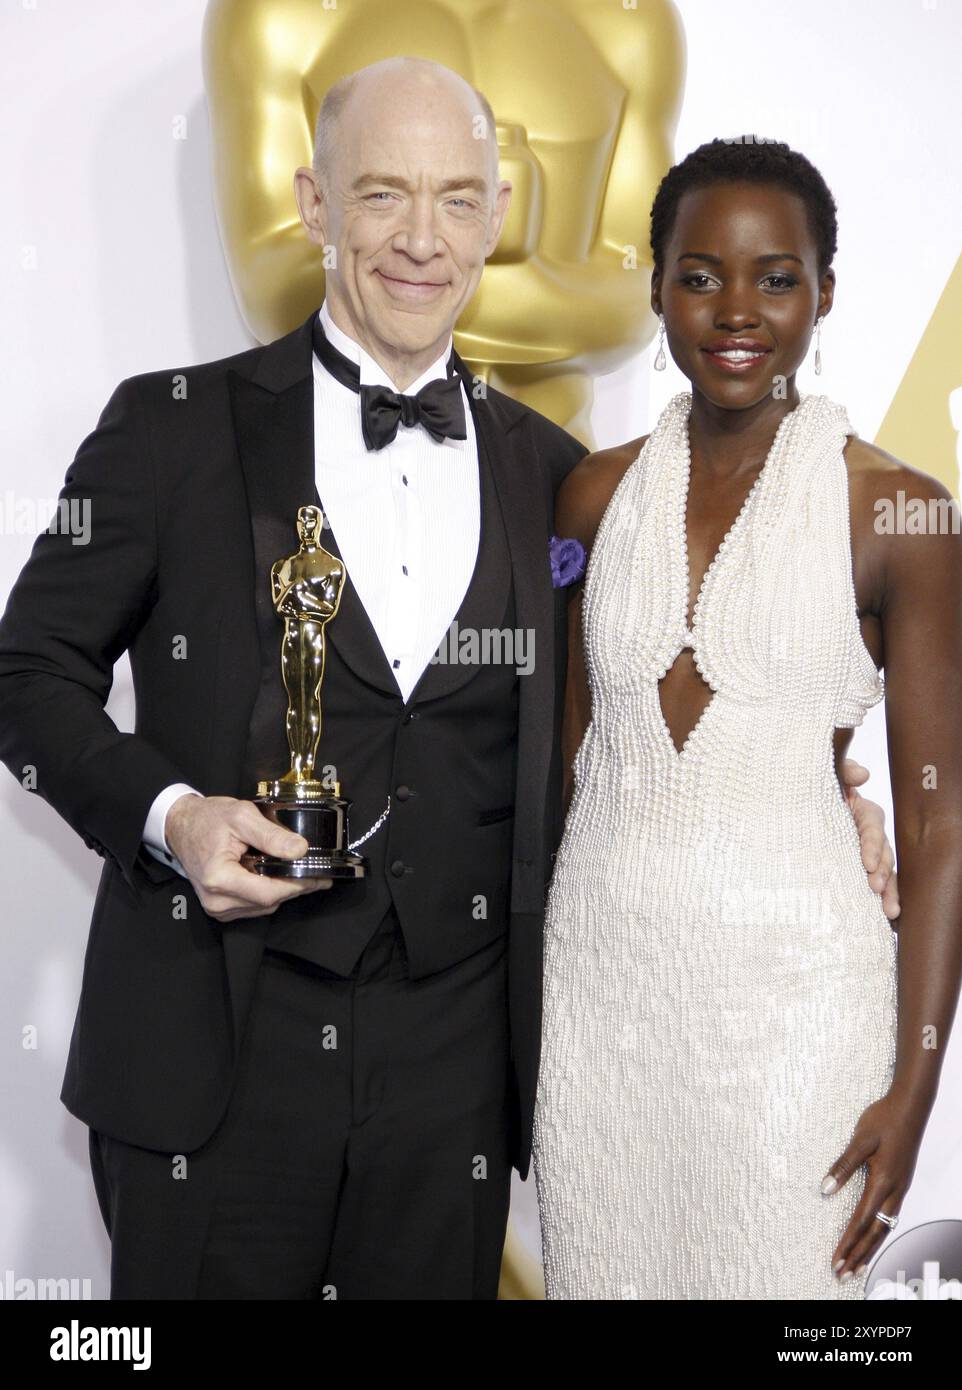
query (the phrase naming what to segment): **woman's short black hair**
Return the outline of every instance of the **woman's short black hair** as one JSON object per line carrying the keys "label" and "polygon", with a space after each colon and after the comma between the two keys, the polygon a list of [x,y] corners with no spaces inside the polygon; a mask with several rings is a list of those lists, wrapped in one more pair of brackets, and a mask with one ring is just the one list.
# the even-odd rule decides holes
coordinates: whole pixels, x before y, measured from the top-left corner
{"label": "woman's short black hair", "polygon": [[802,198],[806,206],[817,250],[818,272],[820,278],[833,262],[837,247],[836,203],[823,177],[805,156],[781,142],[764,140],[754,136],[742,136],[732,140],[715,139],[698,147],[667,172],[659,185],[651,210],[650,238],[655,268],[663,269],[665,249],[672,230],[681,196],[688,191],[723,182],[749,182],[775,185]]}

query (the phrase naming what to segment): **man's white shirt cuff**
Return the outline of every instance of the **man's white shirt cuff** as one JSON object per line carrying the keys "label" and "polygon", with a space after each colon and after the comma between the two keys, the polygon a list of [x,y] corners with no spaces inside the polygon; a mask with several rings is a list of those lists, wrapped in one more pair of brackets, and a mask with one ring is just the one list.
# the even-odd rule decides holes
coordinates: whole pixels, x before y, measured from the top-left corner
{"label": "man's white shirt cuff", "polygon": [[172,804],[181,796],[185,794],[203,795],[189,784],[175,783],[163,789],[154,800],[148,813],[142,838],[146,848],[160,861],[175,869],[182,876],[187,877],[186,872],[178,858],[171,852],[166,840],[164,829],[167,814]]}

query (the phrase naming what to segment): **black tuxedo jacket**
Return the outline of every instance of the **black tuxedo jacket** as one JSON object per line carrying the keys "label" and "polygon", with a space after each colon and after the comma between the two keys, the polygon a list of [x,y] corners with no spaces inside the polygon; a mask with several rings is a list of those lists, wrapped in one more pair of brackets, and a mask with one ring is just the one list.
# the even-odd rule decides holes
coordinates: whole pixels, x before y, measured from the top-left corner
{"label": "black tuxedo jacket", "polygon": [[[195,367],[133,376],[119,384],[68,470],[60,499],[90,502],[90,543],[78,545],[56,528],[39,535],[0,620],[0,757],[19,781],[35,767],[36,789],[105,861],[90,926],[81,994],[61,1095],[65,1107],[91,1127],[134,1144],[168,1152],[189,1152],[209,1139],[227,1106],[236,1058],[264,945],[278,914],[221,924],[204,913],[189,883],[152,856],[140,842],[146,815],[159,790],[182,780],[208,795],[252,796],[240,777],[260,667],[254,601],[266,577],[255,568],[252,522],[288,538],[297,507],[315,496],[311,318],[270,345]],[[458,358],[478,433],[490,456],[507,531],[519,628],[535,630],[536,665],[521,679],[509,935],[510,1017],[519,1109],[516,1166],[527,1175],[540,1043],[542,925],[546,887],[561,828],[559,736],[566,652],[566,590],[553,590],[548,557],[555,492],[585,448],[553,423],[492,388],[481,393]],[[361,675],[379,653],[377,638],[350,584],[327,638]],[[136,732],[120,733],[105,712],[114,663],[128,650],[136,703]]]}

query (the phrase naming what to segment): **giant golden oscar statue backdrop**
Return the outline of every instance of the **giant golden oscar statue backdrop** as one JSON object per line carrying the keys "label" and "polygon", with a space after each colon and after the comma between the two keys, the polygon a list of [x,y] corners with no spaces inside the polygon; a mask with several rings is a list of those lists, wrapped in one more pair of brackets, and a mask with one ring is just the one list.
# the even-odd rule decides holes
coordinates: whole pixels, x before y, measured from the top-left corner
{"label": "giant golden oscar statue backdrop", "polygon": [[203,58],[211,125],[216,208],[234,291],[246,325],[264,343],[296,327],[323,298],[324,278],[318,250],[303,233],[292,190],[294,168],[311,162],[316,113],[327,89],[343,75],[386,57],[408,54],[443,62],[485,93],[495,113],[502,176],[513,183],[512,200],[498,248],[488,262],[478,291],[456,327],[455,346],[475,374],[553,419],[589,444],[593,376],[616,369],[648,344],[656,327],[649,302],[648,212],[658,184],[672,159],[673,136],[683,84],[684,46],[680,19],[668,0],[512,0],[494,6],[487,0],[210,0],[205,18]]}
{"label": "giant golden oscar statue backdrop", "polygon": [[[210,0],[205,19],[203,49],[217,215],[233,287],[245,323],[257,340],[268,342],[297,326],[324,297],[324,276],[317,249],[303,233],[293,195],[293,171],[311,163],[315,120],[323,95],[338,78],[387,56],[408,55],[437,60],[483,90],[495,113],[502,176],[513,183],[512,201],[498,248],[487,264],[479,290],[456,327],[455,347],[476,375],[545,414],[589,444],[593,377],[613,370],[645,348],[656,326],[649,304],[648,212],[658,184],[672,160],[673,136],[683,86],[684,44],[680,21],[671,0],[511,0],[496,6],[484,0]],[[543,1298],[541,1269],[509,1228],[501,1281],[502,1298]]]}

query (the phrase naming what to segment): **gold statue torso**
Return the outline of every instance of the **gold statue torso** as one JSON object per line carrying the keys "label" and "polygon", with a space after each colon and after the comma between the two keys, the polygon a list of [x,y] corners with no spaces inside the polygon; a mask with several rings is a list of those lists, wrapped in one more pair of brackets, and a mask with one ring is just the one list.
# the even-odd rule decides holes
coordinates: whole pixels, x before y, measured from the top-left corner
{"label": "gold statue torso", "polygon": [[292,766],[280,781],[300,783],[314,780],[315,759],[321,730],[321,690],[325,661],[325,625],[337,612],[346,573],[341,560],[323,548],[318,540],[323,518],[317,506],[300,507],[297,522],[301,545],[297,553],[277,561],[271,569],[272,596],[276,613],[285,619],[281,650],[282,675],[288,698],[286,728]]}

